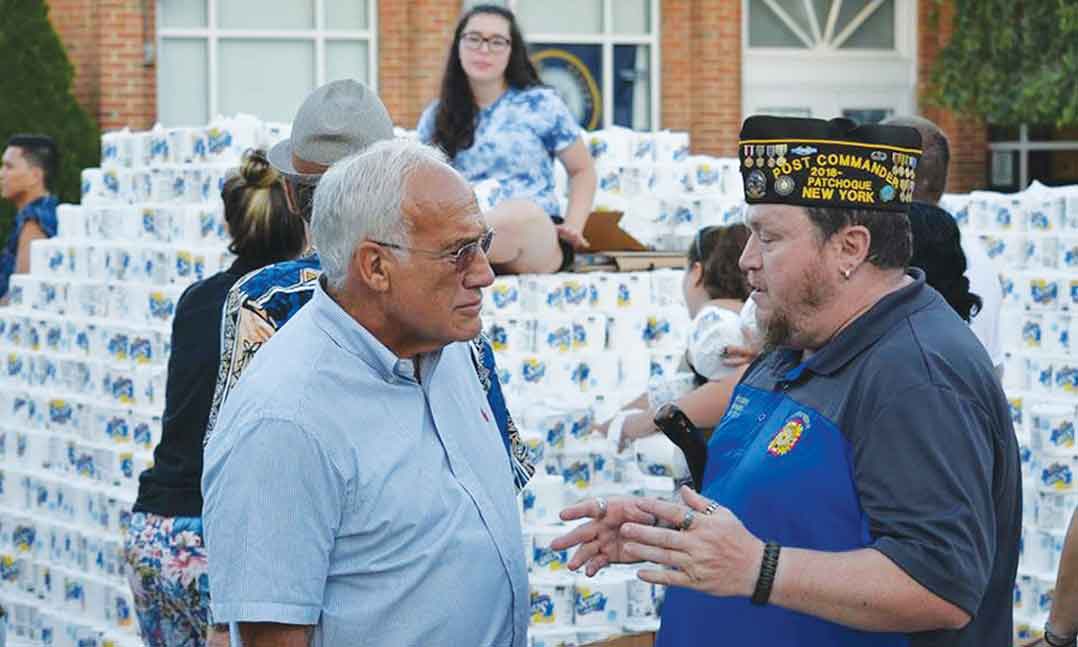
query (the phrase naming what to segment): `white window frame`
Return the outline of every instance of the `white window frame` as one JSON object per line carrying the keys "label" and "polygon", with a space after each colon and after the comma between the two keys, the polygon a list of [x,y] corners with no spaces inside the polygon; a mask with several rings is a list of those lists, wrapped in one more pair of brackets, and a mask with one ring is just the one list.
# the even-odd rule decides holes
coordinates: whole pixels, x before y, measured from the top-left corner
{"label": "white window frame", "polygon": [[[895,53],[906,58],[916,58],[918,15],[916,0],[895,0],[895,48],[841,48],[841,46],[885,0],[872,0],[838,35],[834,32],[841,2],[834,3],[826,24],[819,26],[812,0],[802,0],[811,24],[811,34],[807,34],[792,20],[775,0],[763,0],[806,47],[754,47],[750,46],[750,0],[742,0],[742,48],[745,53],[797,57],[808,55],[815,57],[848,57],[872,59],[882,56],[893,57]],[[835,41],[829,43],[833,35]]]}
{"label": "white window frame", "polygon": [[[884,0],[874,0],[839,34],[834,34],[838,12],[834,3],[827,22],[819,26],[811,0],[803,0],[811,18],[810,32],[798,36],[803,45],[812,40],[812,47],[750,47],[750,0],[742,0],[742,112],[746,115],[753,114],[764,108],[762,104],[787,105],[772,98],[761,101],[760,96],[775,97],[778,88],[791,96],[790,107],[809,107],[816,118],[835,116],[830,109],[820,114],[816,100],[801,96],[799,88],[833,91],[855,91],[860,97],[836,109],[859,109],[894,108],[897,113],[915,114],[918,106],[917,92],[919,72],[917,59],[919,18],[917,0],[895,0],[895,39],[893,48],[840,48],[823,36],[830,34],[845,39],[868,17],[868,9],[881,5]],[[881,83],[882,79],[902,79],[901,83]],[[771,7],[779,6],[772,0],[762,0]],[[818,30],[822,38],[815,38]]]}
{"label": "white window frame", "polygon": [[[528,45],[535,44],[560,43],[578,45],[601,45],[602,77],[601,89],[603,102],[601,126],[609,129],[613,124],[613,113],[614,109],[613,92],[614,82],[613,75],[614,45],[649,45],[651,124],[651,132],[660,131],[661,115],[661,83],[662,77],[660,47],[662,25],[660,0],[650,0],[650,30],[648,34],[618,34],[613,31],[614,3],[618,0],[603,0],[603,32],[594,34],[547,32],[529,32],[523,24]],[[508,7],[513,11],[521,0],[507,0]]]}
{"label": "white window frame", "polygon": [[[235,39],[296,40],[313,41],[315,45],[315,88],[326,83],[326,41],[365,41],[368,46],[368,84],[376,93],[378,89],[378,0],[368,0],[367,30],[330,30],[323,27],[326,15],[324,0],[314,0],[314,29],[223,29],[217,25],[218,3],[222,0],[205,0],[207,4],[207,27],[188,28],[166,27],[161,24],[163,11],[157,10],[156,48],[158,52],[162,51],[162,40],[175,39],[203,40],[207,42],[208,120],[219,114],[218,88],[219,74],[218,44],[221,39]],[[158,101],[160,101],[160,83],[158,78]],[[158,8],[163,0],[158,0]]]}
{"label": "white window frame", "polygon": [[[1069,151],[1078,150],[1078,140],[1038,141],[1029,139],[1029,126],[1024,124],[1019,127],[1019,137],[1017,141],[998,141],[989,143],[989,151],[994,152],[1018,152],[1019,162],[1018,166],[1019,172],[1019,178],[1018,191],[1022,191],[1030,185],[1029,173],[1029,153],[1036,151]],[[989,159],[989,168],[993,160]]]}

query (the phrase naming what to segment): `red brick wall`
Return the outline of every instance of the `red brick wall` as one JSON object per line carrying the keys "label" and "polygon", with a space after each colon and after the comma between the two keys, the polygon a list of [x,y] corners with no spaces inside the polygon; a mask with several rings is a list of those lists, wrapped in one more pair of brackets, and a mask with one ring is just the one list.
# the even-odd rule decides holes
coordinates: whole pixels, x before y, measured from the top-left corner
{"label": "red brick wall", "polygon": [[408,128],[414,128],[422,111],[428,103],[436,98],[447,51],[462,5],[461,0],[382,0],[378,5],[379,17],[379,92],[396,124]]}
{"label": "red brick wall", "polygon": [[929,99],[932,88],[932,67],[940,50],[944,47],[950,38],[954,5],[948,0],[938,5],[939,16],[937,23],[930,20],[931,13],[937,8],[937,0],[919,0],[918,65],[918,92],[919,108],[923,116],[935,122],[947,134],[950,144],[951,156],[947,192],[965,192],[986,187],[988,150],[987,127],[979,118],[962,115],[934,106]]}
{"label": "red brick wall", "polygon": [[[661,128],[690,131],[693,152],[734,156],[741,116],[741,0],[661,0]],[[154,42],[154,0],[49,0],[50,16],[75,68],[75,95],[105,130],[123,127],[150,128],[156,116],[156,67],[143,65],[143,42]],[[412,128],[424,107],[436,96],[448,43],[460,11],[460,0],[382,0],[379,4],[379,91],[396,123]],[[940,124],[952,141],[952,158],[949,191],[967,191],[985,185],[987,157],[987,131],[982,123],[932,106],[927,101],[932,63],[950,35],[951,4],[944,2],[938,28],[927,19],[937,0],[918,0],[920,13],[918,52],[918,92],[921,113]],[[143,11],[149,11],[149,31],[144,30]]]}
{"label": "red brick wall", "polygon": [[156,66],[144,64],[144,42],[154,43],[154,0],[49,0],[50,20],[63,41],[75,70],[74,90],[77,99],[97,121],[103,131],[129,126],[136,129],[145,129],[152,126],[156,116]]}
{"label": "red brick wall", "polygon": [[736,144],[741,122],[741,75],[742,71],[741,0],[662,0],[662,56],[661,127],[670,129],[690,131],[692,151],[699,153],[731,156],[736,154]]}

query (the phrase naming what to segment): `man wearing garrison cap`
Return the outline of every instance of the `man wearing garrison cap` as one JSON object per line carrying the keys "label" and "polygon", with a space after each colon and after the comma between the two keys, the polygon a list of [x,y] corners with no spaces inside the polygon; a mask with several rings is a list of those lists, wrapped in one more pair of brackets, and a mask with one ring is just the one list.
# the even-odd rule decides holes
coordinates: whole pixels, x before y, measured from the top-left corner
{"label": "man wearing garrison cap", "polygon": [[[767,347],[734,391],[726,416],[711,438],[701,495],[683,489],[684,505],[643,499],[617,498],[584,501],[562,513],[565,518],[592,517],[556,545],[581,544],[570,567],[587,565],[589,573],[615,561],[652,561],[671,568],[642,572],[642,579],[669,585],[657,645],[855,645],[970,646],[1011,644],[1011,605],[1021,521],[1019,454],[1005,399],[986,352],[962,320],[908,263],[912,247],[907,213],[913,194],[921,140],[916,130],[904,127],[856,126],[852,121],[751,117],[743,125],[738,149],[752,234],[739,263],[748,276]],[[639,522],[648,514],[663,528]]]}

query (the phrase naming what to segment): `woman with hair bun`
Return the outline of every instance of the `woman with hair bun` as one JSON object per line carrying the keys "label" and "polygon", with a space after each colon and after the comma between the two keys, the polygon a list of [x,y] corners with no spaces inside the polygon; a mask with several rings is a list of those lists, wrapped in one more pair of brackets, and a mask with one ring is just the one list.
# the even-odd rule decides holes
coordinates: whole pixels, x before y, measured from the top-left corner
{"label": "woman with hair bun", "polygon": [[[595,166],[576,121],[559,95],[540,81],[513,13],[499,5],[481,4],[470,9],[458,22],[448,55],[439,99],[424,110],[417,127],[420,140],[444,150],[451,163],[470,183],[495,181],[494,205],[484,216],[497,233],[488,257],[497,273],[547,273],[572,269],[574,252],[588,246],[582,232],[592,206],[596,185]],[[569,176],[569,200],[564,214],[555,191],[554,169],[555,157],[563,163]]]}
{"label": "woman with hair bun", "polygon": [[168,364],[162,438],[154,453],[154,465],[141,474],[139,490],[125,544],[125,554],[142,640],[149,646],[206,645],[209,617],[209,588],[201,516],[202,501],[201,488],[203,439],[219,367],[222,310],[229,288],[246,274],[266,265],[297,257],[308,247],[303,220],[289,210],[283,179],[268,163],[263,151],[247,151],[238,170],[226,181],[221,194],[224,205],[224,214],[232,241],[228,249],[238,257],[228,269],[191,285],[179,298],[172,327],[171,352]]}

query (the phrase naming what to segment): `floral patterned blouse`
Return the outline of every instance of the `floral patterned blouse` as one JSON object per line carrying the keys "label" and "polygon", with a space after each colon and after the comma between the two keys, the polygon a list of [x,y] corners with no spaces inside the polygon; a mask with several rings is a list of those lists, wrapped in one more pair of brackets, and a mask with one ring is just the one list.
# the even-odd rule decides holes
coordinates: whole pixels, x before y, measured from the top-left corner
{"label": "floral patterned blouse", "polygon": [[[458,152],[450,162],[472,185],[494,179],[499,185],[489,203],[494,204],[506,199],[528,199],[534,201],[553,218],[560,218],[560,207],[555,190],[554,157],[581,137],[581,130],[565,103],[553,89],[543,86],[535,86],[525,89],[510,88],[491,105],[480,110],[473,146]],[[438,102],[433,102],[424,112],[417,125],[419,139],[426,143],[432,143]]]}

